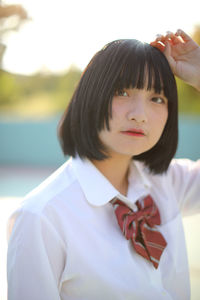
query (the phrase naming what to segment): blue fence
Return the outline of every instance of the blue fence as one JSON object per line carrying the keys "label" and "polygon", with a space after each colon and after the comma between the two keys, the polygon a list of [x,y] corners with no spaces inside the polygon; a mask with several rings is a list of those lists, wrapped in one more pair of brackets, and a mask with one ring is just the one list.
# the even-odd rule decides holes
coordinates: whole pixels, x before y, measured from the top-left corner
{"label": "blue fence", "polygon": [[[58,116],[53,118],[41,121],[12,121],[0,120],[0,165],[27,165],[50,166],[60,166],[65,160],[60,147],[57,136],[57,127],[60,117]],[[181,116],[179,122],[179,145],[176,157],[186,157],[194,160],[200,158],[200,116],[198,117]]]}

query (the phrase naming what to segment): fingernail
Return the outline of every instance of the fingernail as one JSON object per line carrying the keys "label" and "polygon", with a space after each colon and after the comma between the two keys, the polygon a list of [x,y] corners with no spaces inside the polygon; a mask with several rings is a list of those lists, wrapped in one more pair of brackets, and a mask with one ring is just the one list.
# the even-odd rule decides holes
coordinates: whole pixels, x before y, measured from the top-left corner
{"label": "fingernail", "polygon": [[161,34],[156,34],[156,40],[161,40],[162,36]]}
{"label": "fingernail", "polygon": [[181,29],[178,29],[176,33],[176,35],[180,35],[182,31]]}

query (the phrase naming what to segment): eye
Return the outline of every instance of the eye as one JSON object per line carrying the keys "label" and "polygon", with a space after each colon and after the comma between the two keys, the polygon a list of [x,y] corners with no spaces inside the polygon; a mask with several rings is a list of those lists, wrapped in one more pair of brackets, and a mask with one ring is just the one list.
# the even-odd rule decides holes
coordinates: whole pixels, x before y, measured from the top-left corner
{"label": "eye", "polygon": [[166,102],[164,98],[160,96],[156,97],[152,97],[151,100],[156,103],[161,104]]}
{"label": "eye", "polygon": [[124,90],[120,90],[122,91],[117,91],[116,94],[116,96],[119,96],[128,97],[128,93]]}

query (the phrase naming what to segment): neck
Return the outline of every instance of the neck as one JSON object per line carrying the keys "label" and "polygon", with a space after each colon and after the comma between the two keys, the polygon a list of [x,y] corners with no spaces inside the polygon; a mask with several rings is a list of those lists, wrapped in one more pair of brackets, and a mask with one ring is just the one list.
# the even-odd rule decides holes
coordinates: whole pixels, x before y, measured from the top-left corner
{"label": "neck", "polygon": [[128,185],[128,174],[130,162],[130,159],[124,158],[124,159],[120,157],[120,159],[117,157],[111,157],[113,158],[106,159],[102,161],[93,160],[92,162],[98,169],[110,182],[120,193],[126,196],[127,195]]}

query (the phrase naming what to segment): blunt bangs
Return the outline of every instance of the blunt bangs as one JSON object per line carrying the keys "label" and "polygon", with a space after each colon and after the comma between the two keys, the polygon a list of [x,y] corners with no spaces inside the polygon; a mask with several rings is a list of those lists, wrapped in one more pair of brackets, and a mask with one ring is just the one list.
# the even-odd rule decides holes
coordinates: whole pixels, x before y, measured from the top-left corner
{"label": "blunt bangs", "polygon": [[115,92],[119,92],[125,88],[132,88],[152,90],[159,94],[163,91],[166,97],[170,99],[171,81],[175,82],[174,81],[174,77],[169,66],[167,61],[163,54],[158,50],[146,43],[142,43],[136,40],[126,40],[122,45],[125,49],[127,55],[124,57],[124,61],[121,61],[119,67],[119,74],[115,84]]}
{"label": "blunt bangs", "polygon": [[152,90],[159,94],[163,92],[168,100],[168,119],[161,137],[157,144],[153,148],[146,152],[134,157],[134,159],[142,161],[149,167],[150,171],[157,173],[161,173],[167,170],[170,162],[176,151],[178,135],[177,106],[177,92],[175,78],[163,53],[150,45],[136,40],[118,40],[108,44],[98,52],[94,56],[84,71],[76,90],[68,107],[60,123],[59,134],[61,144],[64,154],[74,156],[77,154],[82,158],[86,157],[93,160],[101,160],[109,157],[107,150],[101,142],[99,138],[99,132],[106,128],[109,130],[109,121],[112,116],[112,100],[114,95],[125,88],[132,88]]}

